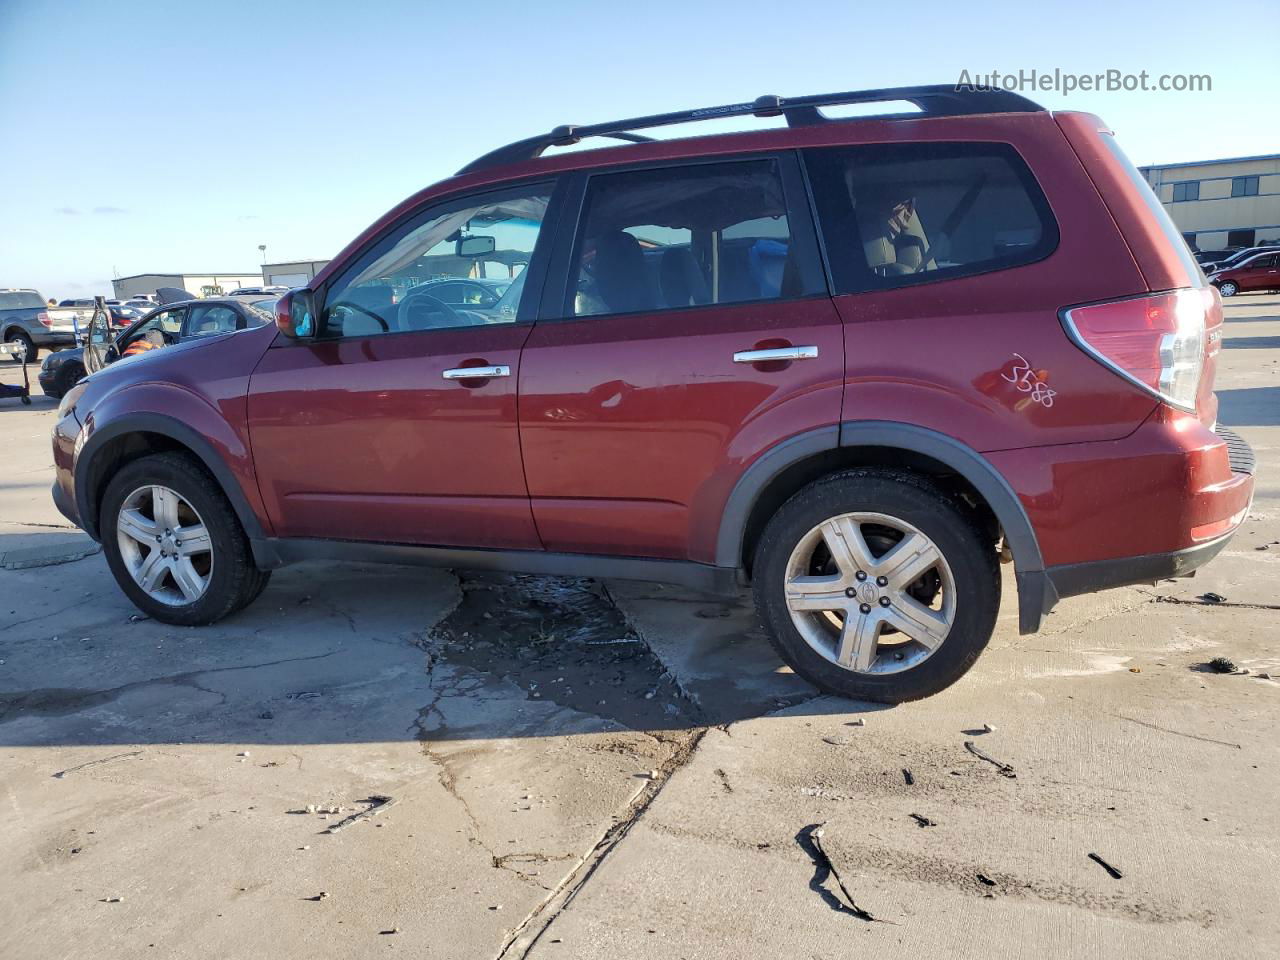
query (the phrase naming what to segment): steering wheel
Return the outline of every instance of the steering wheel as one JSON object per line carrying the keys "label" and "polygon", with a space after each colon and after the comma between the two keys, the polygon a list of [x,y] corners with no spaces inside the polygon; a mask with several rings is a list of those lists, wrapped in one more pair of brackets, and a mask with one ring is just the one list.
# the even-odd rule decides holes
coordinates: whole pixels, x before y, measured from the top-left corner
{"label": "steering wheel", "polygon": [[464,320],[452,306],[426,292],[417,292],[410,290],[397,306],[397,323],[400,330],[426,329],[437,324],[430,324],[419,326],[411,322],[412,311],[418,309],[438,312],[444,316],[445,322],[439,326],[459,326],[466,325]]}

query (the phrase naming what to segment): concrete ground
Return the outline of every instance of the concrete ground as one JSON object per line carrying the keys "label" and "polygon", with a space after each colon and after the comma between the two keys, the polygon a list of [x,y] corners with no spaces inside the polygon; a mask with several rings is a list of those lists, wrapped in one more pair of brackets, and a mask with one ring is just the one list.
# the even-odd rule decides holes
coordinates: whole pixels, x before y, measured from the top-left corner
{"label": "concrete ground", "polygon": [[[1039,635],[1019,638],[1008,598],[990,648],[965,679],[933,699],[892,709],[822,697],[783,669],[755,627],[750,608],[663,587],[359,566],[307,565],[278,572],[257,604],[215,627],[181,630],[138,618],[111,580],[102,557],[58,516],[48,498],[53,401],[0,401],[0,946],[4,958],[415,956],[433,958],[722,958],[1255,957],[1280,955],[1274,908],[1280,900],[1280,683],[1259,676],[1280,669],[1280,297],[1247,295],[1230,302],[1219,380],[1221,418],[1253,443],[1261,472],[1253,511],[1229,549],[1197,578],[1064,601]],[[1251,673],[1219,676],[1201,665],[1223,655]],[[1195,599],[1210,590],[1227,599],[1211,606]]]}

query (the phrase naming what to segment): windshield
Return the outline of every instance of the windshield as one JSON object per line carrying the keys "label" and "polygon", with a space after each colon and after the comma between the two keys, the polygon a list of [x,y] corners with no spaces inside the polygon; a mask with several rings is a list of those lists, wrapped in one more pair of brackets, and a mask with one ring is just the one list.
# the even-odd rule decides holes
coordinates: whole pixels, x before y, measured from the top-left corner
{"label": "windshield", "polygon": [[45,306],[45,302],[36,291],[0,291],[0,309],[37,308],[42,310]]}

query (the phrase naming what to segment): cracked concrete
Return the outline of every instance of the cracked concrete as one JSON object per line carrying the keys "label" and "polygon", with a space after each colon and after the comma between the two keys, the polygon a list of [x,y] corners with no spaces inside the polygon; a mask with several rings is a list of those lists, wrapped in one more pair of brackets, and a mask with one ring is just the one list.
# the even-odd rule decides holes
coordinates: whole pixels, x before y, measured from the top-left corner
{"label": "cracked concrete", "polygon": [[[993,643],[970,675],[940,697],[894,709],[822,698],[779,665],[746,605],[658,586],[313,563],[279,572],[258,604],[217,626],[192,631],[135,619],[98,555],[50,568],[0,571],[0,913],[0,954],[11,957],[346,957],[399,948],[427,958],[816,957],[1168,956],[1257,957],[1276,953],[1278,718],[1275,642],[1280,523],[1280,350],[1224,350],[1221,417],[1255,443],[1263,473],[1253,511],[1233,546],[1195,580],[1066,600],[1037,637],[1016,637],[1014,606],[1006,602]],[[32,409],[0,415],[0,440],[15,459],[0,478],[0,553],[72,541],[34,477],[48,469],[47,433],[53,405],[38,399]],[[859,921],[802,840],[822,823],[825,850],[857,905],[882,923]],[[1280,333],[1273,302],[1239,297],[1227,314]],[[325,832],[377,794],[396,797],[393,808],[332,835]],[[1202,673],[1199,665],[1221,653],[1254,672],[1233,677]],[[1012,780],[964,749],[965,740],[1017,770]],[[1195,602],[1210,589],[1229,598],[1222,606]],[[1114,880],[1088,854],[1095,853],[1123,873]],[[290,815],[309,804],[345,812]]]}

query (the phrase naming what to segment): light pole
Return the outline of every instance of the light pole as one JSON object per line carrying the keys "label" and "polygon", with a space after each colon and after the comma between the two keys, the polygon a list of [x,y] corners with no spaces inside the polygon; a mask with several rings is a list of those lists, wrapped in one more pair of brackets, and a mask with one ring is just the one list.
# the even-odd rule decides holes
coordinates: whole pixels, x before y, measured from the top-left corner
{"label": "light pole", "polygon": [[265,273],[265,257],[266,245],[264,244],[257,245],[261,255],[261,261],[263,268],[263,280],[264,284],[268,282]]}

